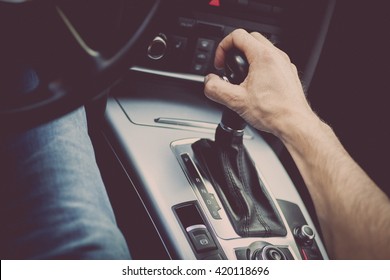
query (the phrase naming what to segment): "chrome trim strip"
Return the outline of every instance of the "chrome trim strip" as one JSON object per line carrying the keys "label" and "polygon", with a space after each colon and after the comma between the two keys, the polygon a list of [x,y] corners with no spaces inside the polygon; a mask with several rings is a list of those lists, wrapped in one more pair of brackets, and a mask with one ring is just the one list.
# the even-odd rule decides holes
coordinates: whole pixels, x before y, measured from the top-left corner
{"label": "chrome trim strip", "polygon": [[206,226],[202,224],[197,224],[199,225],[193,225],[186,228],[186,231],[189,232],[195,229],[207,229],[207,228]]}
{"label": "chrome trim strip", "polygon": [[215,131],[216,127],[217,129],[217,124],[213,123],[201,122],[202,121],[188,120],[172,118],[159,117],[154,120],[157,123],[162,124],[166,124],[182,126],[186,126],[190,127],[197,128],[211,129]]}
{"label": "chrome trim strip", "polygon": [[192,74],[183,73],[173,72],[164,71],[151,69],[139,66],[134,66],[129,69],[134,71],[146,73],[158,75],[167,77],[176,78],[184,80],[187,80],[199,82],[204,82],[204,76]]}
{"label": "chrome trim strip", "polygon": [[[154,119],[155,123],[162,125],[182,126],[187,127],[193,129],[203,129],[210,130],[211,133],[215,133],[216,127],[217,129],[218,124],[206,122],[191,120],[180,119],[172,118],[159,117]],[[237,135],[243,135],[244,139],[253,139],[253,135],[249,134],[243,130],[239,130]],[[233,130],[229,131],[228,129],[227,132],[231,133],[235,133]]]}

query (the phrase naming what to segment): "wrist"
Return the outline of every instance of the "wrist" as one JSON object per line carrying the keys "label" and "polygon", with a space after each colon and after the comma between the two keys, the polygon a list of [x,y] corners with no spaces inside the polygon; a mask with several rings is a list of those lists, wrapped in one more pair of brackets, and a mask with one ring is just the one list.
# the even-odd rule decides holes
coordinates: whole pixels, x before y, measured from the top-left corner
{"label": "wrist", "polygon": [[328,135],[332,130],[329,126],[320,119],[312,110],[304,113],[300,112],[296,112],[288,118],[284,118],[283,122],[278,124],[278,128],[275,132],[275,135],[287,146],[294,146],[299,145],[313,139],[311,138],[323,138],[319,135],[327,134]]}

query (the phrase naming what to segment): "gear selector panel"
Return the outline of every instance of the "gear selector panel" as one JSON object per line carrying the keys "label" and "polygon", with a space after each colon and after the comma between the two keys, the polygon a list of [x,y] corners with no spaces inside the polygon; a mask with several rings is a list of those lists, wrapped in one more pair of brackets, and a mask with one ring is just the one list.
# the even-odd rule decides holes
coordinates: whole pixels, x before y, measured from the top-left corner
{"label": "gear selector panel", "polygon": [[209,193],[206,187],[201,176],[198,171],[188,153],[182,153],[181,157],[184,164],[188,173],[189,178],[198,190],[209,212],[214,219],[221,219],[221,215],[217,212],[222,209],[216,200],[214,193]]}
{"label": "gear selector panel", "polygon": [[[220,194],[216,191],[212,182],[204,171],[193,150],[192,145],[200,139],[184,139],[172,143],[172,149],[198,200],[179,205],[174,208],[183,230],[197,258],[204,259],[212,255],[212,259],[223,259],[225,255],[221,252],[228,250],[225,242],[222,248],[217,241],[222,240],[228,241],[233,244],[230,249],[234,254],[235,258],[244,260],[281,260],[304,259],[323,259],[318,246],[313,228],[309,226],[301,211],[299,206],[288,201],[277,199],[270,199],[275,203],[278,214],[282,218],[284,226],[289,229],[287,233],[281,235],[277,234],[250,236],[242,236],[236,230],[226,210],[226,206],[221,200]],[[268,185],[263,185],[263,188],[269,189]],[[261,173],[258,178],[261,180]]]}

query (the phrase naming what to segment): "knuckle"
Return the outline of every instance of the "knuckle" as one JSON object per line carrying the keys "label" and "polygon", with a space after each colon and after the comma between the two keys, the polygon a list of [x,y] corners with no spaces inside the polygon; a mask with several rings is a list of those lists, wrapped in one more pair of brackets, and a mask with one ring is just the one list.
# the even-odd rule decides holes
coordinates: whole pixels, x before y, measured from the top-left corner
{"label": "knuckle", "polygon": [[234,30],[233,29],[232,35],[236,35],[241,36],[244,34],[247,34],[248,32],[242,28],[238,28]]}
{"label": "knuckle", "polygon": [[211,93],[212,92],[216,92],[218,89],[218,87],[216,83],[215,79],[209,79],[205,85],[205,89],[206,91]]}
{"label": "knuckle", "polygon": [[267,48],[263,48],[261,52],[261,56],[264,63],[269,63],[273,61],[274,61],[274,55],[275,55],[273,51],[271,50],[273,49]]}
{"label": "knuckle", "polygon": [[293,63],[291,63],[291,68],[292,66],[293,71],[297,73],[298,71],[296,65]]}
{"label": "knuckle", "polygon": [[221,88],[220,83],[217,79],[213,78],[213,79],[208,80],[204,87],[204,92],[206,96],[218,102],[221,102],[223,99],[224,93]]}
{"label": "knuckle", "polygon": [[233,41],[237,42],[241,41],[243,42],[247,40],[249,35],[249,33],[245,30],[241,28],[237,29],[235,29],[232,33],[232,37]]}
{"label": "knuckle", "polygon": [[257,36],[263,36],[261,33],[254,31],[250,33],[250,35]]}
{"label": "knuckle", "polygon": [[288,54],[281,50],[279,50],[281,55],[283,58],[284,59],[289,62],[290,62],[290,56],[289,58]]}
{"label": "knuckle", "polygon": [[244,110],[245,106],[245,102],[244,98],[240,95],[236,94],[231,94],[226,96],[226,104],[229,104],[229,107],[239,113],[240,113]]}
{"label": "knuckle", "polygon": [[284,52],[272,46],[272,47],[263,48],[261,51],[261,57],[264,63],[272,63],[279,59],[278,58],[278,57],[285,61],[289,63],[291,63],[290,57]]}

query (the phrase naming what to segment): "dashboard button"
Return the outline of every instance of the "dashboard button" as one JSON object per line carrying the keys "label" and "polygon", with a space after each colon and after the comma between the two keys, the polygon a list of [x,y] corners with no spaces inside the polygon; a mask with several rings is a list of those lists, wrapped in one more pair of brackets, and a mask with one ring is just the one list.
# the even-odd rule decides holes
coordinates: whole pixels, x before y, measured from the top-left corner
{"label": "dashboard button", "polygon": [[308,245],[310,246],[312,245],[314,241],[315,235],[314,231],[312,230],[310,226],[306,225],[301,225],[303,226],[297,227],[295,228],[293,232],[294,236],[300,244],[304,245]]}
{"label": "dashboard button", "polygon": [[171,46],[173,50],[174,50],[176,54],[178,53],[182,53],[185,51],[187,44],[188,39],[184,37],[178,36],[173,36],[169,39],[171,39]]}
{"label": "dashboard button", "polygon": [[201,63],[206,63],[208,59],[208,55],[206,53],[202,52],[198,52],[196,53],[195,54],[195,61]]}
{"label": "dashboard button", "polygon": [[211,52],[213,49],[215,42],[214,40],[207,39],[203,38],[199,38],[197,42],[197,49],[200,50],[207,52]]}
{"label": "dashboard button", "polygon": [[208,230],[205,225],[200,224],[202,225],[194,225],[187,228],[186,230],[191,241],[196,251],[196,252],[200,253],[217,249],[217,247]]}
{"label": "dashboard button", "polygon": [[192,72],[196,73],[197,74],[204,74],[205,70],[205,66],[202,64],[198,63],[194,63],[192,66]]}
{"label": "dashboard button", "polygon": [[167,38],[165,34],[161,33],[155,37],[150,43],[147,49],[147,53],[149,58],[154,60],[158,60],[164,57],[167,47]]}

